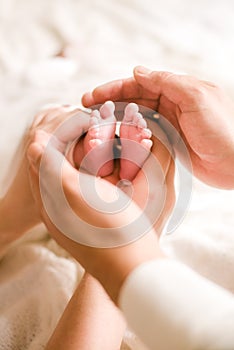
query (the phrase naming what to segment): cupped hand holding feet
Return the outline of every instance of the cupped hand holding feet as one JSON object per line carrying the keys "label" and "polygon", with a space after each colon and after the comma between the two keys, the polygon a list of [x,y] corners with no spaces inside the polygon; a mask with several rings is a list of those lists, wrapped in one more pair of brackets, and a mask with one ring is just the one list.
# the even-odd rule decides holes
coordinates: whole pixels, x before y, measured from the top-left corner
{"label": "cupped hand holding feet", "polygon": [[[53,237],[83,265],[87,272],[91,273],[102,283],[113,300],[117,300],[118,293],[122,283],[130,271],[143,262],[163,256],[159,248],[157,235],[155,233],[154,228],[160,233],[164,224],[171,212],[174,202],[174,163],[166,147],[156,139],[151,150],[157,158],[163,173],[163,181],[157,184],[158,168],[150,191],[147,186],[150,179],[146,179],[144,173],[150,173],[153,179],[154,174],[151,156],[147,159],[143,167],[144,171],[140,170],[133,181],[134,193],[133,199],[128,206],[121,211],[110,215],[96,210],[85,201],[77,182],[79,172],[64,157],[64,151],[60,145],[52,144],[50,152],[46,155],[47,159],[43,173],[43,183],[48,183],[61,174],[61,181],[64,193],[71,208],[81,219],[99,227],[111,228],[115,227],[119,228],[133,221],[135,217],[143,214],[140,208],[144,205],[144,201],[151,200],[151,209],[159,200],[158,191],[166,188],[163,204],[157,215],[155,222],[149,224],[148,232],[135,242],[121,247],[111,248],[94,248],[80,244],[70,239],[60,231],[52,221],[43,205],[39,184],[39,171],[41,162],[46,150],[51,134],[44,132],[37,132],[28,150],[28,155],[30,162],[30,172],[33,191],[41,215]],[[116,193],[114,184],[116,173],[120,170],[117,166],[111,174],[102,179],[97,179],[96,185],[100,191],[106,193],[110,197]],[[56,195],[47,186],[43,189],[54,204],[57,215],[66,220],[63,209],[56,201]],[[51,166],[58,155],[63,161],[63,168],[57,175],[57,170]],[[107,137],[101,133],[101,128],[98,123],[98,137]],[[88,142],[94,137],[88,132],[87,137]],[[134,116],[138,113],[135,109]],[[141,125],[146,126],[141,120]],[[146,140],[149,140],[148,133]],[[95,115],[89,119],[97,117]],[[137,119],[142,118],[137,115]],[[126,110],[125,114],[130,112]],[[69,226],[69,217],[67,224]]]}
{"label": "cupped hand holding feet", "polygon": [[[173,74],[169,72],[151,71],[142,67],[137,67],[134,71],[134,77],[126,79],[117,80],[98,87],[91,92],[84,95],[82,101],[85,106],[88,107],[98,103],[103,103],[106,99],[110,99],[114,101],[124,101],[135,102],[146,106],[157,111],[162,115],[168,119],[179,132],[187,146],[192,162],[194,174],[201,180],[211,185],[223,188],[234,188],[234,104],[228,97],[221,88],[212,83],[198,79],[192,76]],[[178,145],[174,144],[175,151]]]}
{"label": "cupped hand holding feet", "polygon": [[41,215],[35,202],[31,188],[28,171],[28,161],[26,155],[27,148],[34,138],[38,130],[44,130],[47,132],[52,133],[67,119],[80,112],[80,128],[88,128],[89,117],[81,112],[79,108],[67,106],[50,105],[52,106],[43,109],[36,115],[30,128],[26,131],[19,147],[21,151],[20,157],[19,164],[16,174],[6,193],[0,202],[0,214],[1,218],[0,223],[0,253],[5,251],[11,242],[15,240],[35,225],[41,222]]}

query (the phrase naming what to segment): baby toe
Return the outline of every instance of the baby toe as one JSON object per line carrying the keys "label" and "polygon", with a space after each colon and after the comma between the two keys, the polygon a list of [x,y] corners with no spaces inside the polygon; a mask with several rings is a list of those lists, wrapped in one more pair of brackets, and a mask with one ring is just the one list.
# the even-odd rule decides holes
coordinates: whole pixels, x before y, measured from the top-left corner
{"label": "baby toe", "polygon": [[90,118],[89,126],[92,127],[98,126],[99,124],[99,118],[98,118],[95,116],[94,116]]}
{"label": "baby toe", "polygon": [[144,128],[142,129],[142,133],[141,133],[143,138],[146,139],[150,139],[152,137],[152,133],[150,129],[146,128]]}
{"label": "baby toe", "polygon": [[139,109],[138,105],[135,103],[129,103],[125,108],[125,112],[126,114],[130,114],[132,115],[136,113],[138,113]]}
{"label": "baby toe", "polygon": [[96,109],[92,111],[90,115],[91,118],[96,117],[98,119],[102,118],[100,116],[100,112]]}
{"label": "baby toe", "polygon": [[115,106],[115,105],[112,101],[108,101],[104,103],[100,108],[100,114],[103,119],[106,119],[110,117],[114,116]]}
{"label": "baby toe", "polygon": [[139,113],[137,113],[133,116],[133,120],[132,121],[135,126],[138,126],[139,125],[140,127],[139,123],[140,125],[142,118],[143,120],[143,116]]}
{"label": "baby toe", "polygon": [[129,103],[125,108],[124,113],[123,121],[129,123],[129,122],[133,122],[134,116],[138,113],[139,109],[137,104],[133,103]]}
{"label": "baby toe", "polygon": [[139,129],[143,129],[147,128],[147,124],[144,118],[143,117],[139,118],[138,116],[137,126]]}
{"label": "baby toe", "polygon": [[141,141],[141,145],[147,149],[150,150],[153,144],[152,140],[148,139],[144,139]]}
{"label": "baby toe", "polygon": [[100,139],[92,139],[89,141],[89,145],[91,149],[92,149],[102,144],[102,140]]}

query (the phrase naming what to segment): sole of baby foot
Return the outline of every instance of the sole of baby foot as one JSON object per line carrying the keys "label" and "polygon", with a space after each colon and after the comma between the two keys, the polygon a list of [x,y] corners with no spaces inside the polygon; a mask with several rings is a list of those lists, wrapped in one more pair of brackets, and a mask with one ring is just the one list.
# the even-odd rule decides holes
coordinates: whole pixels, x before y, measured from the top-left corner
{"label": "sole of baby foot", "polygon": [[114,115],[115,106],[112,101],[108,101],[102,105],[99,111],[97,110],[92,111],[90,119],[90,126],[88,131],[86,135],[82,141],[82,145],[83,151],[79,145],[75,148],[73,157],[75,164],[79,164],[79,166],[88,172],[94,175],[104,177],[111,174],[113,172],[114,164],[113,146],[114,142],[116,126],[116,119]]}
{"label": "sole of baby foot", "polygon": [[144,118],[139,112],[138,106],[134,103],[131,103],[126,106],[124,113],[124,116],[120,126],[121,153],[120,166],[120,179],[132,181],[135,177],[149,155],[152,144],[152,140],[150,139],[152,135],[151,131],[147,128],[147,124]]}

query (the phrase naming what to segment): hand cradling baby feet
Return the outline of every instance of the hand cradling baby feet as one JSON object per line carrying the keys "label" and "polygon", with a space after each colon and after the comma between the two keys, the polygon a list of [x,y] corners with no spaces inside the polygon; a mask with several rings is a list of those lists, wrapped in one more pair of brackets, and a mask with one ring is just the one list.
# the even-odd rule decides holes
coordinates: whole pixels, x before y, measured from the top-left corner
{"label": "hand cradling baby feet", "polygon": [[[91,174],[103,177],[110,175],[113,171],[114,167],[114,144],[116,132],[116,119],[114,114],[115,106],[112,101],[106,101],[101,107],[99,111],[97,110],[92,111],[90,119],[90,126],[88,131],[84,137],[76,145],[73,152],[73,159],[76,166],[83,168]],[[120,168],[119,176],[121,180],[125,180],[132,181],[144,163],[148,156],[152,147],[151,132],[147,127],[147,124],[139,110],[138,106],[134,103],[129,103],[124,110],[124,116],[120,126],[119,134],[121,145]]]}

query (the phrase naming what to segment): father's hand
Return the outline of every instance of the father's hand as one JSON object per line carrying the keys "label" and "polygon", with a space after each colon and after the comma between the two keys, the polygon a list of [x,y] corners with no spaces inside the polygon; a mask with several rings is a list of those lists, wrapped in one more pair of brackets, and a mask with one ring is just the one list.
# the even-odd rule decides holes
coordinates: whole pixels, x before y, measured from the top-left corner
{"label": "father's hand", "polygon": [[[209,82],[200,80],[190,76],[173,74],[168,72],[160,72],[150,71],[142,67],[137,67],[134,71],[134,78],[119,80],[108,83],[95,89],[92,93],[88,93],[83,96],[83,104],[88,107],[108,100],[121,101],[132,101],[146,106],[156,110],[170,121],[179,132],[187,146],[189,151],[193,166],[194,174],[201,180],[211,185],[223,188],[234,188],[234,104],[219,87]],[[174,143],[174,147],[176,150],[178,145]]]}

